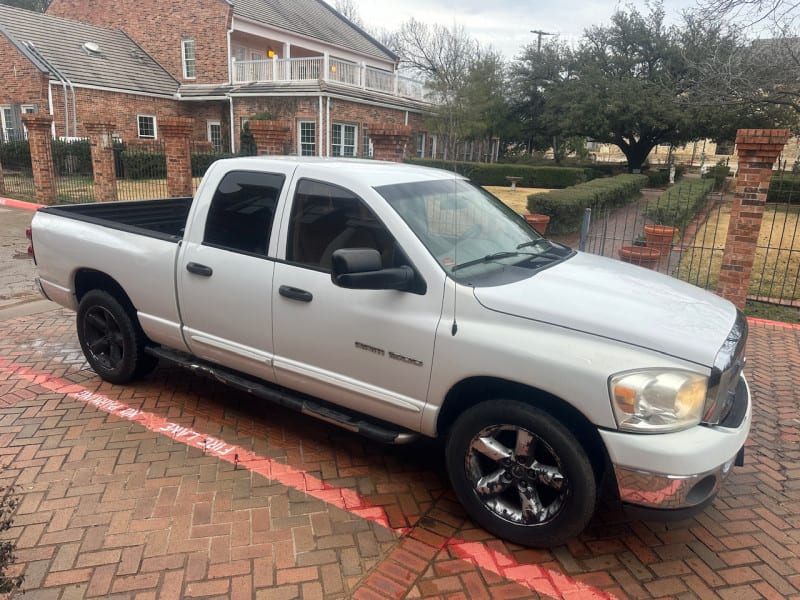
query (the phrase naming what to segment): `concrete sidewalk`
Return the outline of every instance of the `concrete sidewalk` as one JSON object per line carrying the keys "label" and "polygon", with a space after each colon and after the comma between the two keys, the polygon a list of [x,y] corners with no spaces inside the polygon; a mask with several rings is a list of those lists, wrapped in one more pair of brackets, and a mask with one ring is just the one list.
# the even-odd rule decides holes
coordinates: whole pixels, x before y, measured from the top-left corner
{"label": "concrete sidewalk", "polygon": [[2,484],[15,484],[22,501],[11,530],[2,536],[17,541],[18,571],[26,573],[25,598],[383,598],[800,598],[800,419],[800,329],[755,321],[751,326],[748,373],[755,400],[754,425],[743,468],[736,469],[714,505],[696,518],[676,523],[647,523],[629,519],[612,505],[602,508],[582,537],[552,551],[532,550],[499,541],[470,523],[453,498],[441,467],[441,450],[435,442],[408,447],[384,447],[309,418],[264,405],[249,396],[172,367],[161,367],[143,382],[123,387],[101,382],[87,366],[76,342],[73,313],[57,309],[0,322],[0,472]]}

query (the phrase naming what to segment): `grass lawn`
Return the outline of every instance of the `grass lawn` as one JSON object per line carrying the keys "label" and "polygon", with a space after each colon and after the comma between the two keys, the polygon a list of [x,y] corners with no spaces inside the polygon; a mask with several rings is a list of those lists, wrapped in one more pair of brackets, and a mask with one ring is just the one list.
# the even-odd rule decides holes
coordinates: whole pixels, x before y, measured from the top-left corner
{"label": "grass lawn", "polygon": [[[753,268],[749,295],[760,299],[777,298],[800,302],[800,206],[766,205]],[[689,248],[683,252],[675,276],[709,289],[716,289],[730,217],[730,204],[723,204],[719,210],[719,215],[715,212],[697,233]]]}
{"label": "grass lawn", "polygon": [[531,194],[550,191],[549,189],[539,188],[524,188],[518,187],[513,192],[509,186],[484,186],[484,189],[500,199],[507,205],[520,214],[524,214],[528,213],[527,204],[527,196]]}

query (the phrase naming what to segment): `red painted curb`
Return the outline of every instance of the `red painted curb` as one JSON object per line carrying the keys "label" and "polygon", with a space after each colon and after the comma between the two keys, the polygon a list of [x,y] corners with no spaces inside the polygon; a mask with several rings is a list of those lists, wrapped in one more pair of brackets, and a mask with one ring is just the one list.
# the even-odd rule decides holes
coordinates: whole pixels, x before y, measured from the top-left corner
{"label": "red painted curb", "polygon": [[5,206],[22,209],[26,210],[35,211],[44,206],[44,205],[28,202],[12,199],[8,198],[0,197],[0,206]]}
{"label": "red painted curb", "polygon": [[[121,401],[111,399],[67,380],[23,366],[17,366],[0,357],[0,374],[14,377],[75,400],[119,418],[138,423],[150,431],[170,438],[179,443],[199,449],[219,459],[253,472],[393,531],[401,539],[408,535],[409,529],[391,527],[388,516],[383,507],[374,505],[365,497],[352,489],[335,487],[302,470],[261,455],[255,452],[169,421],[165,417],[129,406]],[[520,563],[514,558],[484,543],[448,538],[437,550],[449,549],[459,558],[489,572],[527,588],[539,597],[570,598],[585,600],[616,600],[615,596],[557,571],[534,564]]]}

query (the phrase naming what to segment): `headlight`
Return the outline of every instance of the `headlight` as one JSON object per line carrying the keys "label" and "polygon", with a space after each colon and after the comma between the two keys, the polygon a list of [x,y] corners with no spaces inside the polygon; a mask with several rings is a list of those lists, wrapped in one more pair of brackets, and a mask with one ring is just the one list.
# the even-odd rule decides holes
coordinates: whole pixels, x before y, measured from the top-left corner
{"label": "headlight", "polygon": [[612,406],[618,427],[622,430],[644,433],[659,433],[682,430],[700,423],[707,392],[708,377],[691,372],[676,370],[644,370],[618,374],[610,378],[609,385]]}

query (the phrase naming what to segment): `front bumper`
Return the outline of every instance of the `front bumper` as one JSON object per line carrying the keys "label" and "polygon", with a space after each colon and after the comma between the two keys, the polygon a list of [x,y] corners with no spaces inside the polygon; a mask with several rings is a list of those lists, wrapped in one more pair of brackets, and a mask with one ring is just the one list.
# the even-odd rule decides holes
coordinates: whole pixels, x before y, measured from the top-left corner
{"label": "front bumper", "polygon": [[698,426],[685,431],[660,435],[635,435],[617,432],[601,432],[613,464],[620,498],[624,503],[655,509],[672,511],[704,506],[713,499],[735,464],[741,464],[744,445],[750,429],[752,412],[750,390],[743,375],[737,386],[737,402],[742,402],[746,408],[735,428],[716,426]]}

